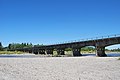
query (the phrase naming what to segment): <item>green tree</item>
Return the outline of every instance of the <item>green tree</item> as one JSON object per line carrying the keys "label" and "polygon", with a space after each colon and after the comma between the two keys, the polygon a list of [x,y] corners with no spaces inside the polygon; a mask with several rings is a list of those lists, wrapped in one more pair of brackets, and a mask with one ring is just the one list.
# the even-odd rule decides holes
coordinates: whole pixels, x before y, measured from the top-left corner
{"label": "green tree", "polygon": [[94,51],[96,49],[93,47],[88,46],[86,47],[81,48],[81,51]]}
{"label": "green tree", "polygon": [[1,41],[0,44],[0,51],[4,49],[3,48]]}
{"label": "green tree", "polygon": [[33,47],[32,43],[28,44],[30,43],[20,43],[22,44],[18,43],[13,43],[8,45],[8,49],[12,49],[23,48],[28,48]]}
{"label": "green tree", "polygon": [[11,49],[12,44],[9,44],[8,47],[8,49]]}

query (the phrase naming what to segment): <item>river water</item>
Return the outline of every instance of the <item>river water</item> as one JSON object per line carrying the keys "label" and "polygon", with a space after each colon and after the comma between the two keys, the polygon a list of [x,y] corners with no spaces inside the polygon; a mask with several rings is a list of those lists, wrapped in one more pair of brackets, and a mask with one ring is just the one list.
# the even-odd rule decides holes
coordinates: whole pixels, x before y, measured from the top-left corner
{"label": "river water", "polygon": [[[1,53],[0,58],[17,58],[15,57],[20,58],[31,58],[44,57],[48,57],[44,55],[40,55],[30,54],[2,54]],[[113,52],[115,53],[111,52],[113,53],[106,53],[107,55],[107,57],[120,57],[120,52]],[[90,56],[96,56],[95,53],[84,53],[86,54],[82,53],[82,56],[79,57]]]}
{"label": "river water", "polygon": [[[113,52],[111,53],[106,53],[107,57],[120,57],[120,52]],[[96,56],[96,54],[94,53],[89,53],[85,54],[87,53],[83,54],[85,53],[81,54],[84,56]]]}

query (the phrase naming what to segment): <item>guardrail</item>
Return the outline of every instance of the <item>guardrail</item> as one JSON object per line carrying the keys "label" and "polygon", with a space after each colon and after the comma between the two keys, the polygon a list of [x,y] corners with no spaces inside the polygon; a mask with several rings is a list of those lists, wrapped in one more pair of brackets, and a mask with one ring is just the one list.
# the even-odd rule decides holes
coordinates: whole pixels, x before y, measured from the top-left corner
{"label": "guardrail", "polygon": [[119,37],[120,37],[120,34],[113,34],[115,35],[102,36],[90,38],[83,39],[73,40],[69,41],[59,42],[55,44],[48,44],[51,45],[63,44],[68,43],[79,42],[91,40],[95,40],[108,38]]}

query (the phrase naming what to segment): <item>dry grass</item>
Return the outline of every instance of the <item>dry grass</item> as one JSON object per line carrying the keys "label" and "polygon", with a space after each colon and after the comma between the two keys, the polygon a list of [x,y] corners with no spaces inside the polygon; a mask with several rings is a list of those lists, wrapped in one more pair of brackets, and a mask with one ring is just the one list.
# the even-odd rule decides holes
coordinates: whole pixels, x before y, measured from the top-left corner
{"label": "dry grass", "polygon": [[0,54],[22,54],[24,52],[16,51],[0,51]]}

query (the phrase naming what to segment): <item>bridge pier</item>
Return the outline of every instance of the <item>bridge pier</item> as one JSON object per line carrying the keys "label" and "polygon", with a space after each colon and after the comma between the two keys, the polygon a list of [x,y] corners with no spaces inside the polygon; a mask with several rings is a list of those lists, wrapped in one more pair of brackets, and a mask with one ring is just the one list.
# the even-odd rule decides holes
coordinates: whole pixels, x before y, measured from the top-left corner
{"label": "bridge pier", "polygon": [[37,53],[42,54],[46,54],[45,51],[46,50],[39,50],[39,52]]}
{"label": "bridge pier", "polygon": [[39,54],[39,50],[34,48],[35,49],[32,49],[33,54],[37,54],[35,55]]}
{"label": "bridge pier", "polygon": [[29,53],[33,53],[33,50],[28,50]]}
{"label": "bridge pier", "polygon": [[73,48],[72,52],[73,50],[73,56],[82,56],[81,52],[80,54],[81,48]]}
{"label": "bridge pier", "polygon": [[57,49],[57,54],[60,55],[65,55],[64,49]]}
{"label": "bridge pier", "polygon": [[31,49],[30,51],[29,49],[29,53],[32,53]]}
{"label": "bridge pier", "polygon": [[96,48],[96,56],[101,57],[106,57],[107,55],[105,53],[105,47],[101,47],[99,46],[97,47]]}
{"label": "bridge pier", "polygon": [[40,53],[36,51],[32,52],[35,54],[39,54]]}
{"label": "bridge pier", "polygon": [[53,50],[46,50],[46,54],[50,54],[53,55]]}

